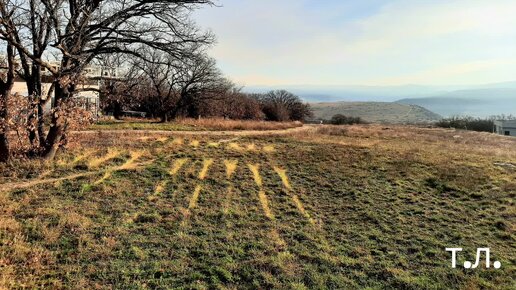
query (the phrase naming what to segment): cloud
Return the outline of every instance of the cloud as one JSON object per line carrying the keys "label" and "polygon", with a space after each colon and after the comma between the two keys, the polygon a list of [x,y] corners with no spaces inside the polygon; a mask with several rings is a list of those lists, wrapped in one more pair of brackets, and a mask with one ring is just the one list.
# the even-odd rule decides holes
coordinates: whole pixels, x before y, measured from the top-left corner
{"label": "cloud", "polygon": [[[516,71],[498,60],[511,58],[516,48],[516,1],[508,0],[479,1],[475,0],[452,0],[420,1],[398,0],[393,1],[373,0],[362,1],[270,0],[222,0],[224,7],[206,9],[195,14],[201,26],[212,28],[218,38],[218,43],[212,51],[224,71],[232,78],[241,83],[249,85],[266,84],[362,84],[373,85],[377,82],[397,84],[407,81],[423,81],[428,84],[440,84],[444,82],[476,83],[480,81],[482,68],[490,70],[489,81],[496,79],[503,81],[513,79]],[[497,76],[495,70],[500,70]]]}

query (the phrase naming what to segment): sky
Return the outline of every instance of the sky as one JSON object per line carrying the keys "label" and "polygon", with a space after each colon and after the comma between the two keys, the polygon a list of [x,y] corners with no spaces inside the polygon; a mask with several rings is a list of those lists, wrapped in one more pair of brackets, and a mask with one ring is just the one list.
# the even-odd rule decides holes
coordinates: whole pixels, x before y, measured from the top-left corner
{"label": "sky", "polygon": [[314,85],[354,85],[383,86],[412,84],[425,85],[476,85],[516,80],[516,0],[215,0],[219,7],[202,8],[194,13],[194,18],[200,27],[211,30],[217,36],[217,42],[210,50],[210,55],[216,59],[223,72],[237,84],[247,86]]}

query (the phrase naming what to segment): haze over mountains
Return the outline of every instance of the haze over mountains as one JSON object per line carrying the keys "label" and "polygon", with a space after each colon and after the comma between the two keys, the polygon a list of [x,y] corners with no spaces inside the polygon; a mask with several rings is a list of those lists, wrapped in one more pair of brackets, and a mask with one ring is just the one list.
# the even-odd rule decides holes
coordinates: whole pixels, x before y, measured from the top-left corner
{"label": "haze over mountains", "polygon": [[456,115],[469,115],[477,117],[486,117],[494,115],[516,115],[516,82],[499,83],[473,86],[429,86],[415,85],[393,86],[294,86],[272,87],[247,87],[244,91],[253,92],[263,92],[274,89],[286,89],[298,95],[306,101],[311,103],[332,102],[395,102],[403,104],[420,106],[445,117]]}

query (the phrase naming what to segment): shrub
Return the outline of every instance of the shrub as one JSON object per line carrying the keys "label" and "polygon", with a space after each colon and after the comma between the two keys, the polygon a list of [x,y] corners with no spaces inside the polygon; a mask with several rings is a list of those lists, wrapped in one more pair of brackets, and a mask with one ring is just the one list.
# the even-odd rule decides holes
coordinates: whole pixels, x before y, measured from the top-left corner
{"label": "shrub", "polygon": [[493,132],[494,124],[494,118],[488,118],[484,119],[480,118],[476,118],[469,116],[454,116],[452,117],[443,119],[436,123],[437,127],[447,128],[451,128],[468,130],[482,132]]}
{"label": "shrub", "polygon": [[262,107],[263,112],[265,115],[267,120],[272,121],[284,122],[290,120],[290,115],[288,110],[285,105],[273,103],[271,102],[272,103],[267,103],[263,104],[263,109]]}
{"label": "shrub", "polygon": [[267,120],[274,121],[302,121],[309,117],[313,116],[312,110],[308,104],[302,102],[302,100],[297,96],[285,90],[278,90],[276,91],[271,91],[264,95],[260,95],[256,96],[261,103],[263,112],[265,115]]}
{"label": "shrub", "polygon": [[348,125],[359,124],[363,124],[366,122],[359,117],[353,117],[347,116],[340,114],[335,114],[330,121],[331,124],[336,125]]}

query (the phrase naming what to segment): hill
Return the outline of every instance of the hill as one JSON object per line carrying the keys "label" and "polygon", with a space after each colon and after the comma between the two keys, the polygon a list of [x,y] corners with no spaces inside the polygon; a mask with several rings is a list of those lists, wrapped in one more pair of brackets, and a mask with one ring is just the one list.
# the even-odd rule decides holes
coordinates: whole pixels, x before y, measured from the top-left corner
{"label": "hill", "polygon": [[407,98],[396,101],[397,103],[404,104],[415,105],[420,106],[444,116],[461,115],[469,115],[477,117],[487,117],[492,115],[511,114],[516,114],[516,104],[513,99],[516,99],[516,89],[512,88],[489,88],[487,89],[463,90],[451,92],[444,94],[431,97],[417,98]]}
{"label": "hill", "polygon": [[450,88],[415,85],[391,86],[318,86],[300,85],[298,86],[253,86],[244,88],[245,92],[256,93],[263,93],[270,90],[285,89],[299,95],[304,100],[308,102],[327,102],[350,101],[367,101],[390,102],[406,97],[427,97],[437,95],[448,91]]}
{"label": "hill", "polygon": [[[516,252],[514,236],[514,198],[516,186],[516,139],[490,134],[400,126],[314,126],[314,131],[276,136],[256,136],[240,137],[151,133],[119,133],[79,134],[70,140],[69,149],[61,152],[55,163],[24,160],[0,167],[0,289],[365,289],[513,289]],[[445,247],[463,247],[464,251],[458,254],[460,265],[467,259],[474,259],[476,248],[489,245],[492,261],[501,261],[502,269],[452,269],[450,256]]]}
{"label": "hill", "polygon": [[393,124],[408,123],[424,123],[433,122],[441,119],[441,116],[419,106],[398,103],[382,102],[335,102],[331,103],[314,103],[310,104],[314,112],[315,119],[331,119],[332,116],[336,114],[341,114],[354,117],[360,117],[368,122],[379,123],[389,123]]}

